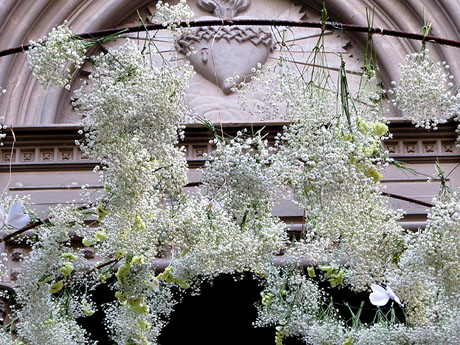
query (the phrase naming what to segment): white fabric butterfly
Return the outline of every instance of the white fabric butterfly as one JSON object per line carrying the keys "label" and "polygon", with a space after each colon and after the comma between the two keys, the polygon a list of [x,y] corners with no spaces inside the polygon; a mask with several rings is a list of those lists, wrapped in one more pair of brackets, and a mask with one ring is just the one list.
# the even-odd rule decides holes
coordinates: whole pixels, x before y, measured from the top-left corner
{"label": "white fabric butterfly", "polygon": [[401,306],[404,307],[400,300],[395,294],[392,289],[388,287],[385,290],[385,288],[381,286],[376,284],[371,284],[371,288],[373,292],[369,295],[369,298],[372,304],[376,306],[385,306],[391,298],[393,300]]}
{"label": "white fabric butterfly", "polygon": [[11,226],[17,229],[21,229],[30,222],[30,217],[23,212],[23,208],[22,203],[18,202],[11,205],[9,212],[7,213],[4,207],[0,203],[0,229],[4,227]]}

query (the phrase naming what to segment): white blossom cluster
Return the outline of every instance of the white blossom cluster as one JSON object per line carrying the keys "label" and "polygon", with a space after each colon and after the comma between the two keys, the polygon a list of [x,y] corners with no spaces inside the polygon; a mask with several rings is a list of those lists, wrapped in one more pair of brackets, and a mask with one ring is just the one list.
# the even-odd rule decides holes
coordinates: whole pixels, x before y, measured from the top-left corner
{"label": "white blossom cluster", "polygon": [[444,123],[450,118],[458,114],[459,108],[460,97],[454,90],[452,81],[453,77],[449,72],[449,66],[444,62],[435,62],[429,55],[429,50],[425,48],[422,52],[406,55],[406,65],[400,64],[401,78],[397,85],[393,80],[392,85],[394,87],[387,92],[391,95],[391,103],[403,112],[404,117],[412,121],[415,126],[430,129],[436,129],[439,123]]}
{"label": "white blossom cluster", "polygon": [[185,121],[189,112],[183,104],[184,92],[192,73],[188,65],[179,66],[165,65],[157,67],[147,62],[136,45],[128,41],[124,46],[111,50],[106,54],[95,59],[94,73],[90,76],[89,87],[84,86],[76,92],[78,99],[77,106],[85,120],[86,140],[79,146],[89,158],[102,160],[101,178],[113,199],[111,203],[119,206],[125,203],[134,206],[147,196],[159,199],[161,193],[171,197],[178,194],[186,183],[186,163],[183,151],[177,147],[179,130],[179,123]]}
{"label": "white blossom cluster", "polygon": [[115,294],[116,300],[105,306],[106,318],[105,322],[113,341],[117,344],[156,344],[156,339],[165,325],[177,301],[177,297],[173,293],[171,289],[171,284],[161,284],[155,276],[153,268],[144,261],[144,256],[129,256],[119,268],[116,274],[117,281],[112,287],[117,290]]}
{"label": "white blossom cluster", "polygon": [[[399,251],[403,241],[402,229],[396,223],[401,216],[389,207],[386,201],[380,194],[378,183],[383,177],[380,171],[387,161],[386,154],[379,140],[388,130],[385,124],[380,122],[370,122],[356,116],[350,124],[344,117],[331,116],[325,124],[326,115],[322,113],[321,103],[309,103],[312,113],[316,111],[319,120],[315,121],[309,114],[293,123],[278,137],[278,152],[274,158],[273,169],[277,170],[284,183],[291,188],[294,199],[305,213],[305,229],[302,239],[287,251],[292,255],[305,258],[317,264],[325,261],[339,265],[347,261],[346,283],[356,290],[366,290],[370,284],[383,278],[386,267],[395,252]],[[381,249],[381,242],[385,239],[387,245]]]}
{"label": "white blossom cluster", "polygon": [[186,3],[186,0],[181,0],[175,5],[171,6],[161,0],[157,2],[156,7],[157,11],[156,14],[158,21],[166,27],[171,30],[177,30],[179,22],[184,22],[189,23],[195,16],[195,14]]}
{"label": "white blossom cluster", "polygon": [[6,330],[2,328],[0,330],[0,343],[6,345],[20,345],[19,343],[14,341],[12,337],[11,333]]}
{"label": "white blossom cluster", "polygon": [[351,99],[353,108],[358,115],[364,120],[371,122],[377,122],[386,123],[385,114],[386,109],[385,108],[382,101],[386,96],[386,91],[382,89],[381,83],[378,77],[378,69],[370,69],[364,74],[361,79],[359,88],[353,98]]}
{"label": "white blossom cluster", "polygon": [[84,57],[88,47],[87,43],[75,37],[65,21],[64,24],[52,29],[48,35],[36,42],[32,41],[30,43],[31,47],[27,54],[28,63],[36,79],[45,87],[50,85],[69,88],[73,73],[78,68],[84,63]]}
{"label": "white blossom cluster", "polygon": [[258,308],[258,319],[255,324],[260,327],[283,325],[283,332],[288,336],[295,336],[304,334],[304,328],[306,327],[317,319],[321,310],[323,294],[315,282],[305,276],[301,270],[296,270],[289,267],[281,268],[269,265],[266,281],[264,285],[264,289],[261,293],[262,301]]}
{"label": "white blossom cluster", "polygon": [[[193,73],[191,65],[163,61],[162,65],[156,64],[130,41],[90,59],[94,70],[87,82],[76,92],[74,105],[83,118],[85,138],[78,144],[87,157],[102,162],[95,170],[104,186],[104,194],[89,199],[84,209],[58,207],[52,213],[49,221],[37,228],[37,236],[30,242],[32,250],[25,260],[15,293],[18,304],[14,311],[19,341],[26,345],[76,344],[94,344],[77,322],[78,318],[91,316],[97,308],[91,297],[91,291],[100,284],[109,284],[117,299],[103,308],[106,314],[105,326],[117,345],[155,344],[182,292],[220,274],[252,272],[262,277],[264,288],[256,326],[276,326],[275,345],[281,345],[285,336],[299,337],[309,344],[375,344],[375,338],[386,344],[453,344],[460,329],[459,251],[460,197],[455,193],[444,195],[430,214],[427,229],[415,235],[406,234],[397,223],[402,214],[390,208],[379,190],[383,169],[390,161],[380,141],[388,135],[380,104],[382,93],[375,75],[369,75],[356,95],[342,92],[345,84],[334,86],[319,74],[311,74],[321,79],[309,81],[282,58],[276,66],[254,69],[253,86],[261,87],[262,102],[243,105],[254,113],[279,116],[292,122],[277,137],[274,149],[260,133],[239,132],[235,138],[218,137],[211,142],[216,147],[203,167],[202,191],[188,196],[182,190],[187,182],[187,167],[184,150],[177,146],[190,113],[185,101],[185,93]],[[407,57],[400,84],[392,90],[394,103],[419,126],[431,128],[455,113],[458,97],[444,87],[450,78],[446,66],[432,62],[424,52]],[[339,317],[325,292],[319,288],[318,280],[361,293],[377,282],[392,287],[407,307],[407,324],[384,320],[367,325],[357,323],[352,327]],[[64,24],[30,49],[29,63],[42,84],[69,85],[69,64],[82,65],[86,45],[75,38]],[[286,224],[271,214],[279,190],[288,190],[305,215],[301,239],[288,245]],[[158,16],[173,30],[178,22],[191,20],[191,11],[182,0],[175,7],[158,2]],[[93,248],[112,265],[87,269],[82,249],[71,249],[72,235],[80,237],[84,246]],[[277,268],[267,264],[282,250],[292,266]],[[170,265],[158,275],[152,262],[160,256],[170,259]],[[0,330],[0,342],[15,344],[9,335]],[[90,227],[85,224],[88,215],[98,218]],[[297,266],[306,260],[311,266],[305,271]],[[244,98],[246,80],[237,92]]]}
{"label": "white blossom cluster", "polygon": [[458,305],[453,304],[452,308],[446,309],[444,304],[441,312],[436,315],[436,320],[430,323],[408,325],[396,320],[376,309],[376,315],[377,321],[367,324],[355,319],[352,326],[336,312],[334,301],[327,301],[328,297],[326,293],[318,287],[317,281],[310,279],[302,270],[293,266],[277,267],[270,266],[264,275],[264,288],[261,294],[261,302],[257,304],[258,316],[254,326],[259,327],[274,326],[276,330],[275,345],[283,344],[283,337],[296,337],[304,340],[306,344],[359,344],[363,345],[386,344],[398,345],[417,344],[456,344],[460,326],[458,322],[459,312]]}
{"label": "white blossom cluster", "polygon": [[[405,300],[407,305],[412,311],[409,315],[411,322],[418,325],[436,324],[441,320],[449,320],[450,309],[460,309],[459,299],[460,295],[459,281],[460,273],[460,196],[455,191],[442,196],[437,202],[429,215],[426,229],[408,239],[407,249],[401,254],[397,269],[387,272],[388,278],[398,291],[399,295]],[[447,310],[446,305],[450,306]]]}
{"label": "white blossom cluster", "polygon": [[459,109],[458,111],[459,115],[455,118],[455,122],[456,120],[459,124],[457,127],[456,132],[459,135],[457,139],[457,147],[460,147],[460,106],[459,105]]}
{"label": "white blossom cluster", "polygon": [[[278,117],[287,121],[294,121],[300,118],[310,118],[315,121],[326,121],[335,115],[338,111],[337,104],[337,93],[328,85],[321,85],[305,84],[305,80],[299,76],[299,72],[291,65],[283,60],[277,64],[266,66],[259,65],[257,69],[253,69],[253,74],[249,80],[245,80],[241,81],[239,76],[235,76],[229,79],[235,86],[233,90],[238,93],[241,100],[241,107],[252,115],[256,115],[260,118],[265,119],[270,119]],[[238,84],[239,88],[235,87]]]}
{"label": "white blossom cluster", "polygon": [[[22,321],[19,330],[20,337],[26,344],[90,344],[85,331],[78,326],[76,319],[94,313],[95,306],[89,296],[82,296],[77,287],[86,283],[92,289],[113,276],[108,270],[97,270],[87,276],[83,275],[82,253],[66,253],[70,239],[70,230],[82,237],[84,246],[94,246],[100,255],[108,259],[113,258],[121,262],[114,287],[118,293],[118,300],[105,310],[107,314],[106,324],[114,341],[120,344],[156,343],[156,337],[174,305],[164,284],[152,285],[156,280],[154,268],[142,260],[152,262],[166,241],[170,223],[171,201],[179,197],[186,182],[186,163],[183,149],[176,147],[182,130],[179,124],[186,121],[188,112],[182,99],[192,73],[188,65],[154,65],[133,43],[129,43],[92,59],[94,70],[87,84],[76,92],[78,110],[85,119],[85,139],[79,144],[87,157],[102,161],[101,167],[96,168],[105,187],[106,194],[96,199],[96,206],[87,211],[97,216],[100,224],[94,229],[79,227],[87,212],[76,212],[83,218],[74,220],[69,213],[59,211],[51,218],[52,226],[40,228],[39,240],[26,260],[28,268],[21,277],[17,291],[19,306],[15,316]],[[128,277],[129,284],[122,278],[125,273]],[[68,41],[62,36],[61,46]],[[150,278],[150,286],[145,285]],[[140,271],[145,277],[141,280]]]}
{"label": "white blossom cluster", "polygon": [[[26,344],[41,345],[49,345],[59,343],[79,345],[92,343],[86,338],[86,332],[76,323],[76,318],[85,316],[86,300],[90,300],[90,296],[78,293],[69,294],[74,287],[78,290],[79,283],[84,283],[84,272],[85,260],[82,252],[72,249],[70,245],[72,229],[79,236],[85,227],[84,222],[85,216],[73,208],[66,207],[55,209],[50,218],[50,224],[42,226],[37,230],[37,240],[32,243],[32,252],[23,260],[23,271],[18,279],[15,295],[18,304],[15,308],[15,319],[20,320],[17,324],[17,333],[20,340]],[[72,281],[76,286],[69,286]]]}
{"label": "white blossom cluster", "polygon": [[[228,141],[216,139],[212,142],[217,146],[204,168],[202,182],[205,195],[202,201],[191,199],[187,203],[198,216],[192,217],[193,224],[187,221],[188,225],[183,227],[186,231],[184,235],[194,240],[184,256],[177,258],[173,266],[181,265],[187,269],[180,275],[186,276],[195,275],[213,276],[222,273],[242,272],[248,270],[255,270],[273,255],[278,254],[286,242],[285,224],[271,214],[275,195],[279,188],[277,174],[273,169],[268,143],[261,138],[260,133],[250,137],[243,133],[239,133],[236,138]],[[191,211],[184,210],[179,213],[183,215]]]}
{"label": "white blossom cluster", "polygon": [[178,211],[175,221],[183,225],[178,229],[181,233],[174,232],[174,239],[180,239],[180,243],[189,242],[188,249],[177,253],[172,263],[174,274],[178,279],[192,281],[200,277],[213,277],[223,273],[236,273],[248,271],[256,271],[281,250],[286,242],[286,225],[276,217],[272,216],[269,209],[255,207],[251,210],[247,210],[244,219],[239,219],[233,216],[232,212],[223,208],[217,208],[211,204],[190,198],[188,205]]}
{"label": "white blossom cluster", "polygon": [[346,330],[345,323],[338,318],[334,309],[327,308],[325,294],[318,286],[317,282],[310,279],[300,270],[289,266],[281,268],[269,266],[267,276],[264,282],[264,289],[261,293],[262,301],[257,305],[258,317],[254,326],[259,327],[276,326],[275,345],[282,344],[283,337],[300,337],[308,344],[341,344],[346,338]]}
{"label": "white blossom cluster", "polygon": [[268,146],[268,141],[262,139],[260,133],[250,137],[245,131],[238,133],[236,137],[228,141],[224,141],[219,137],[210,142],[216,146],[205,165],[202,181],[203,188],[211,202],[224,208],[241,221],[246,211],[255,208],[271,208],[275,196],[281,186],[277,171],[273,167],[273,148]]}

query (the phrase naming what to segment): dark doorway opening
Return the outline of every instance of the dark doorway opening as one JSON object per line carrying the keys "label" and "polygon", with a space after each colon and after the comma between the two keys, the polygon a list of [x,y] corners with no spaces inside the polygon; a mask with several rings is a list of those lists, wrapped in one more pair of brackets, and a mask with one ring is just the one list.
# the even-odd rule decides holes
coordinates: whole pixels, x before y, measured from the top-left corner
{"label": "dark doorway opening", "polygon": [[[255,303],[260,300],[260,293],[262,289],[252,277],[236,280],[231,275],[221,275],[212,282],[203,284],[201,295],[195,296],[187,295],[172,314],[171,319],[159,338],[159,344],[164,345],[195,344],[203,345],[230,344],[246,345],[253,344],[271,345],[275,343],[275,328],[255,328],[251,325],[256,319],[257,315]],[[303,344],[303,342],[293,339],[285,339],[284,344],[288,345]]]}

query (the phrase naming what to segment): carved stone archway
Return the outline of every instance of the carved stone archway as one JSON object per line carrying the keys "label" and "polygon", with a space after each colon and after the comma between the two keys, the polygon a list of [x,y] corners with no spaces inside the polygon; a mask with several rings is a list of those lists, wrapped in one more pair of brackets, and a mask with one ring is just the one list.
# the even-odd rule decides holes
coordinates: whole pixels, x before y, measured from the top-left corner
{"label": "carved stone archway", "polygon": [[[28,0],[24,1],[4,0],[0,9],[0,47],[6,48],[26,43],[30,40],[35,40],[43,36],[55,26],[67,20],[75,32],[87,32],[124,25],[131,22],[136,17],[135,10],[139,8],[153,8],[151,1],[145,0],[116,0],[108,2],[101,0],[68,1],[64,2],[52,0]],[[410,0],[402,2],[398,0],[381,1],[373,0],[327,0],[326,4],[331,20],[351,24],[366,25],[366,7],[375,9],[374,26],[414,32],[419,32],[423,22],[423,11],[425,7],[428,18],[436,22],[433,29],[433,35],[455,38],[460,36],[460,25],[456,17],[460,10],[460,2],[453,0],[434,1],[428,0]],[[7,122],[15,125],[24,124],[28,125],[62,123],[69,121],[62,114],[65,101],[69,102],[70,97],[67,92],[60,89],[45,90],[33,79],[22,53],[0,59],[0,85],[7,90],[7,94],[0,98],[0,114],[6,116]],[[406,54],[419,49],[419,42],[383,37],[375,37],[376,46],[383,77],[385,83],[398,78],[396,66],[401,62]],[[431,50],[436,59],[447,61],[456,80],[460,80],[460,50],[432,45]],[[291,2],[317,11],[321,8],[323,0],[303,1]],[[362,48],[366,40],[365,35],[347,35],[356,46]],[[269,6],[277,0],[263,1]],[[191,4],[195,4],[196,0],[189,0]]]}

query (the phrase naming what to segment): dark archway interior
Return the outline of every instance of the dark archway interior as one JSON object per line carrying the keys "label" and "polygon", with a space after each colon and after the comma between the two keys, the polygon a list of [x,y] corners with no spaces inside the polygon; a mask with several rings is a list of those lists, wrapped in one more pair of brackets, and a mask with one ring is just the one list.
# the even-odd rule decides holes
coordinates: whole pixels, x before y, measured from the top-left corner
{"label": "dark archway interior", "polygon": [[[254,304],[260,300],[260,293],[262,289],[254,279],[249,276],[243,279],[235,279],[229,275],[221,275],[212,282],[203,284],[200,295],[194,296],[187,294],[177,306],[171,316],[170,321],[163,330],[158,340],[160,345],[198,344],[202,345],[229,344],[248,345],[260,344],[275,345],[275,328],[254,328],[252,324],[257,316]],[[332,296],[340,313],[345,320],[349,320],[351,316],[350,309],[342,303],[346,301],[355,314],[358,310],[361,301],[365,302],[360,318],[362,322],[368,323],[372,321],[375,315],[376,308],[370,304],[367,293],[356,294],[346,289],[331,289],[327,282],[320,284]],[[112,345],[103,327],[103,313],[99,311],[91,317],[79,321],[92,335],[92,338],[99,341],[99,345]],[[95,298],[99,305],[113,300],[113,292],[105,286],[96,289]],[[300,339],[287,338],[283,341],[283,345],[298,345],[304,344]],[[396,316],[402,321],[403,314],[400,308],[396,307]],[[389,310],[389,304],[381,309],[384,313]]]}
{"label": "dark archway interior", "polygon": [[[236,344],[240,345],[259,344],[275,344],[275,328],[253,328],[252,323],[256,320],[257,314],[254,304],[260,300],[260,293],[262,289],[253,278],[249,278],[235,281],[233,277],[228,275],[222,275],[215,279],[212,284],[205,284],[202,288],[202,293],[198,296],[185,296],[172,315],[170,322],[163,332],[159,339],[159,344],[164,345],[191,344],[209,345],[222,344]],[[303,344],[294,339],[286,339],[285,345]]]}

